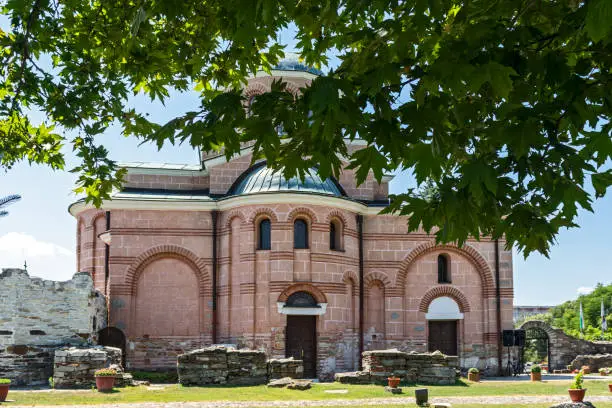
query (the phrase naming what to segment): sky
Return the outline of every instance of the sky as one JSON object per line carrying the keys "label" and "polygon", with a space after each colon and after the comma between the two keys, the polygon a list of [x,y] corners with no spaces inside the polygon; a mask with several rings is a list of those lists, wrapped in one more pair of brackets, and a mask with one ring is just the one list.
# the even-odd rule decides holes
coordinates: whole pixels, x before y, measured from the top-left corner
{"label": "sky", "polygon": [[[76,222],[66,209],[77,198],[72,192],[76,176],[66,171],[53,171],[44,166],[21,163],[6,172],[0,171],[0,197],[12,194],[21,194],[22,200],[8,207],[9,216],[0,218],[0,268],[21,267],[27,261],[29,275],[58,280],[68,280],[76,271]],[[554,305],[574,298],[579,294],[587,293],[599,282],[612,284],[612,269],[608,256],[612,251],[612,242],[609,231],[612,226],[612,192],[607,197],[593,203],[594,213],[581,211],[577,220],[580,228],[561,231],[548,259],[540,254],[532,254],[526,259],[514,250],[514,269],[515,305]],[[135,161],[198,164],[198,153],[187,146],[166,146],[160,151],[153,145],[139,145],[138,140],[121,136],[119,127],[109,128],[99,141],[109,149],[111,158],[119,162],[131,162]],[[153,115],[158,121],[162,122],[199,105],[196,94],[192,92],[183,94],[173,94],[171,100],[164,105],[153,103],[143,96],[131,97],[130,104]],[[390,193],[400,193],[413,184],[409,174],[400,172],[390,184]],[[78,163],[69,148],[65,147],[68,171]],[[43,115],[36,115],[35,120],[44,120]],[[291,37],[287,32],[280,37]],[[75,134],[67,134],[68,139]]]}

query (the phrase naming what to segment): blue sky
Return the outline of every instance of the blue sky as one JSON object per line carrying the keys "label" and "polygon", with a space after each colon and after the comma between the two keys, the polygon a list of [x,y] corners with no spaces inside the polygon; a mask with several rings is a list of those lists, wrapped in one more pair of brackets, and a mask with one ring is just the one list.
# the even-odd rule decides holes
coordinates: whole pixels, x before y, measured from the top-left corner
{"label": "blue sky", "polygon": [[[76,236],[76,222],[67,212],[68,205],[76,199],[72,192],[75,176],[65,171],[54,172],[43,166],[30,166],[26,163],[22,163],[5,173],[0,173],[0,196],[17,193],[23,195],[23,200],[9,207],[10,216],[0,219],[0,268],[21,266],[26,258],[30,275],[59,280],[69,279],[76,270],[75,244]],[[551,249],[550,260],[535,253],[525,260],[514,252],[515,304],[526,305],[541,305],[556,304],[576,297],[578,293],[586,292],[598,282],[612,283],[612,268],[607,256],[612,250],[609,230],[612,225],[612,193],[609,196],[594,203],[595,214],[581,211],[577,222],[582,228],[564,231],[559,235],[557,244]],[[197,153],[187,146],[168,146],[160,151],[153,145],[139,145],[137,139],[121,137],[119,128],[110,128],[100,140],[108,149],[112,158],[120,162],[137,161],[197,164]],[[194,93],[174,94],[166,106],[151,103],[144,96],[133,97],[130,103],[137,108],[148,112],[161,122],[200,105]],[[391,193],[403,192],[412,182],[407,174],[398,174],[391,184]],[[77,163],[70,150],[65,148],[68,170]],[[286,32],[280,36],[291,43],[291,35]],[[6,29],[6,20],[0,19],[0,26]]]}

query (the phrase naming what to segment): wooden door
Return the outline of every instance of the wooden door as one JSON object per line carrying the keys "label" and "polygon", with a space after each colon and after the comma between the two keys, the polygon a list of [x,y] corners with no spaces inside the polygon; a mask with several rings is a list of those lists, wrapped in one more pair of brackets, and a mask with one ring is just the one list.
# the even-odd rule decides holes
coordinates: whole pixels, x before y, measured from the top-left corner
{"label": "wooden door", "polygon": [[428,350],[431,352],[438,350],[447,355],[457,356],[457,321],[429,321]]}
{"label": "wooden door", "polygon": [[286,357],[293,357],[297,359],[303,360],[304,368],[304,378],[316,378],[316,316],[305,316],[289,315],[287,317],[286,340]]}

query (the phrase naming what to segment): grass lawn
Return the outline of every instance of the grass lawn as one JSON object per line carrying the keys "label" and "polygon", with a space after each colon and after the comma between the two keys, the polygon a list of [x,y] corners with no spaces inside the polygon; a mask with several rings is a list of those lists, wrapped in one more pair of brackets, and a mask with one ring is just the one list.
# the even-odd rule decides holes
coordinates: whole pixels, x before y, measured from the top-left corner
{"label": "grass lawn", "polygon": [[[193,401],[271,401],[348,399],[371,398],[393,398],[391,394],[384,392],[383,386],[369,385],[346,385],[333,383],[329,384],[314,384],[311,390],[299,391],[271,388],[264,386],[240,387],[230,386],[184,387],[173,385],[162,387],[132,387],[116,389],[111,393],[101,393],[91,390],[68,391],[62,390],[36,391],[10,391],[8,399],[16,401],[12,403],[6,403],[5,406],[18,405],[67,405],[111,403]],[[430,397],[440,397],[522,395],[566,395],[570,381],[555,381],[536,383],[526,381],[518,382],[493,382],[471,383],[463,380],[452,386],[427,386],[430,391]],[[610,395],[606,381],[587,381],[584,386],[588,389],[587,396],[600,395]],[[413,396],[414,385],[405,387],[402,397]],[[341,394],[326,393],[325,390],[347,390],[347,393]],[[612,404],[598,403],[596,407],[602,406],[612,408]],[[475,405],[462,405],[466,408]],[[503,405],[496,405],[497,408],[503,408]]]}

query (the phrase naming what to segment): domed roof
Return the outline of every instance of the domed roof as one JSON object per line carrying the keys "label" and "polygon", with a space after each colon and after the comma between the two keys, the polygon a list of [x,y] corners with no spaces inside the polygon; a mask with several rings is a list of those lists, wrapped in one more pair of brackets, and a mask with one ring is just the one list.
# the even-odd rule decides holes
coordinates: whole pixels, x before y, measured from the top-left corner
{"label": "domed roof", "polygon": [[303,181],[298,177],[293,177],[287,180],[283,175],[281,171],[274,172],[274,170],[267,167],[265,162],[261,162],[248,169],[234,184],[228,193],[231,195],[239,195],[260,193],[267,192],[298,192],[322,194],[333,196],[344,196],[345,194],[340,186],[333,179],[329,178],[322,180],[315,168],[310,168]]}
{"label": "domed roof", "polygon": [[313,67],[308,66],[301,61],[299,54],[293,53],[285,53],[285,57],[272,69],[276,70],[295,71],[308,72],[317,75],[323,75],[322,71]]}

